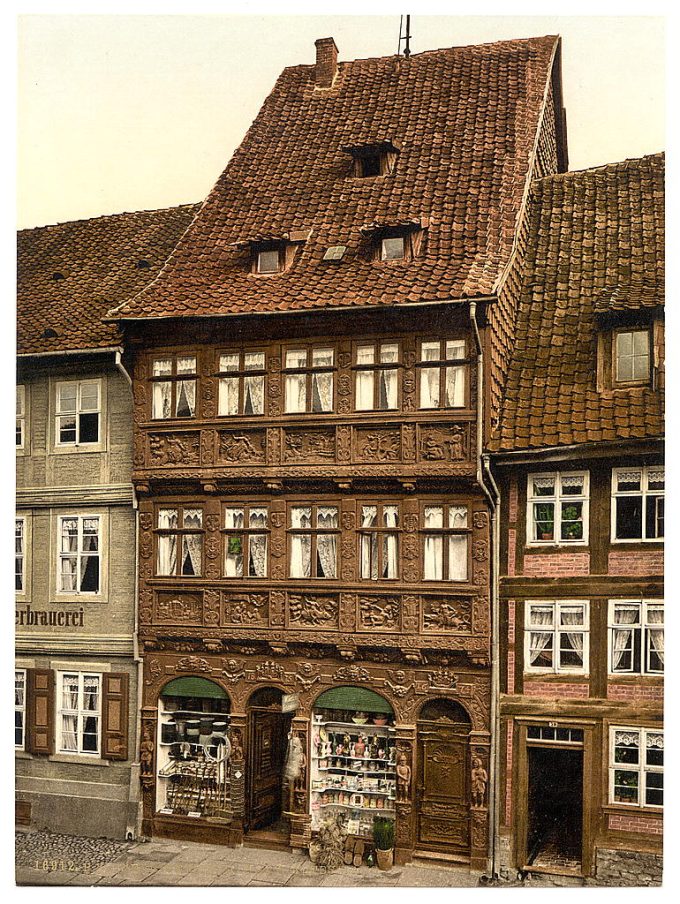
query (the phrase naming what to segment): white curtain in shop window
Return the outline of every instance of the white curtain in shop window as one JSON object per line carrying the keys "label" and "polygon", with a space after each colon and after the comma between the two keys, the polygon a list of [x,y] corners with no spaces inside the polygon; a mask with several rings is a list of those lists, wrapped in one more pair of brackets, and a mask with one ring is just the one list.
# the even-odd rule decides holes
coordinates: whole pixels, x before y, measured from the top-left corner
{"label": "white curtain in shop window", "polygon": [[73,715],[63,714],[62,719],[61,749],[69,752],[78,750],[77,731],[78,716],[74,714]]}
{"label": "white curtain in shop window", "polygon": [[530,664],[534,665],[537,661],[542,653],[548,647],[553,636],[553,632],[542,632],[533,630],[534,626],[549,625],[552,627],[554,615],[552,610],[548,608],[532,608],[530,612],[530,622],[531,626],[530,639]]}
{"label": "white curtain in shop window", "polygon": [[[621,662],[625,652],[632,648],[632,629],[628,629],[616,627],[613,633],[612,668],[616,670]],[[635,607],[615,607],[615,621],[617,625],[626,624],[638,624],[639,620],[639,610]]]}
{"label": "white curtain in shop window", "polygon": [[647,619],[649,625],[655,624],[661,626],[657,628],[649,628],[650,638],[652,649],[657,655],[662,665],[665,665],[664,651],[665,647],[664,630],[664,613],[662,609],[656,608],[648,608]]}

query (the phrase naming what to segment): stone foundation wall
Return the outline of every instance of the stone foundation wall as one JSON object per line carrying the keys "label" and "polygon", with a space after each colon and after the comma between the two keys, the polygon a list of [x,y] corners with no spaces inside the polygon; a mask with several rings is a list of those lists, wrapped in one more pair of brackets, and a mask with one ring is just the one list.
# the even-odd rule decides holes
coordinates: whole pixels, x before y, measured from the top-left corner
{"label": "stone foundation wall", "polygon": [[614,886],[659,886],[662,882],[663,859],[661,855],[649,853],[603,849],[598,849],[596,855],[596,880],[590,880],[588,884]]}

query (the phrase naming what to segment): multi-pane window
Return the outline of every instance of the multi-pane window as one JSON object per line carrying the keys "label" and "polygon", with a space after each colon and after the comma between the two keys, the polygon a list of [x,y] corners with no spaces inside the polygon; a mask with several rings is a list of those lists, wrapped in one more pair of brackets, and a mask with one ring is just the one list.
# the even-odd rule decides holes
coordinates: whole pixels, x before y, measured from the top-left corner
{"label": "multi-pane window", "polygon": [[329,347],[308,348],[288,349],[285,355],[285,409],[287,413],[306,412],[324,413],[333,411],[334,349]]}
{"label": "multi-pane window", "polygon": [[249,415],[264,415],[265,375],[265,351],[242,352],[238,351],[231,351],[220,355],[219,368],[218,414],[222,416]]}
{"label": "multi-pane window", "polygon": [[26,671],[18,668],[15,672],[15,746],[23,749],[25,740],[25,721],[26,699]]}
{"label": "multi-pane window", "polygon": [[612,482],[612,537],[614,541],[649,540],[661,540],[664,536],[664,501],[665,482],[664,469],[661,465],[652,467],[622,468],[613,469]]}
{"label": "multi-pane window", "polygon": [[526,603],[525,614],[525,671],[575,672],[584,673],[588,667],[589,628],[588,623],[588,604],[584,601],[542,601]]}
{"label": "multi-pane window", "polygon": [[650,374],[650,334],[648,329],[621,331],[615,333],[615,382],[620,383],[639,383],[648,381]]}
{"label": "multi-pane window", "polygon": [[384,237],[381,242],[381,261],[402,260],[405,256],[405,240],[404,236]]}
{"label": "multi-pane window", "polygon": [[579,473],[557,473],[528,475],[528,531],[527,542],[531,544],[549,543],[553,544],[586,543],[588,536],[588,472]]}
{"label": "multi-pane window", "polygon": [[159,576],[181,575],[186,576],[200,576],[202,572],[203,546],[203,513],[200,508],[175,507],[159,509],[157,513],[157,549],[156,572]]}
{"label": "multi-pane window", "polygon": [[659,807],[663,806],[663,781],[664,735],[662,730],[644,728],[612,727],[610,737],[610,803],[624,804],[642,807],[650,806]]}
{"label": "multi-pane window", "polygon": [[61,753],[73,753],[98,754],[100,747],[101,676],[97,674],[58,672],[58,748]]}
{"label": "multi-pane window", "polygon": [[372,410],[392,410],[398,408],[398,378],[399,344],[395,342],[372,342],[359,344],[356,349],[356,379],[355,406],[357,411]]}
{"label": "multi-pane window", "polygon": [[25,588],[25,518],[15,518],[15,591],[19,593],[23,592]]}
{"label": "multi-pane window", "polygon": [[225,576],[229,578],[263,578],[267,576],[268,532],[268,511],[266,506],[244,505],[225,507]]}
{"label": "multi-pane window", "polygon": [[77,445],[98,443],[100,436],[100,381],[82,381],[78,382],[58,383],[56,389],[56,441],[58,445]]}
{"label": "multi-pane window", "polygon": [[59,592],[80,593],[98,593],[100,589],[101,522],[99,516],[84,515],[59,517],[59,532],[60,536],[58,586]]}
{"label": "multi-pane window", "polygon": [[424,505],[423,512],[423,579],[442,581],[466,581],[468,577],[468,548],[469,542],[468,519],[468,508],[464,505]]}
{"label": "multi-pane window", "polygon": [[647,674],[659,674],[664,672],[664,606],[662,601],[618,600],[611,600],[609,604],[609,637],[610,673]]}
{"label": "multi-pane window", "polygon": [[419,407],[423,409],[456,408],[465,407],[467,365],[455,362],[463,361],[466,356],[466,345],[464,340],[423,340],[420,345],[420,361],[418,365],[420,386],[419,393]]}
{"label": "multi-pane window", "polygon": [[257,253],[257,272],[264,274],[274,273],[280,271],[280,251],[277,247],[276,249],[262,250]]}
{"label": "multi-pane window", "polygon": [[333,579],[337,578],[337,553],[339,518],[338,506],[329,505],[309,505],[295,505],[290,507],[289,541],[290,545],[289,574],[290,578],[313,578]]}
{"label": "multi-pane window", "polygon": [[25,385],[16,385],[16,448],[20,449],[24,447],[25,439]]}
{"label": "multi-pane window", "polygon": [[197,360],[194,355],[168,356],[154,359],[152,366],[152,419],[182,418],[193,417],[196,412]]}
{"label": "multi-pane window", "polygon": [[398,532],[400,526],[399,507],[395,504],[366,504],[361,506],[361,517],[359,533],[360,539],[360,574],[362,579],[377,580],[398,578],[399,545]]}

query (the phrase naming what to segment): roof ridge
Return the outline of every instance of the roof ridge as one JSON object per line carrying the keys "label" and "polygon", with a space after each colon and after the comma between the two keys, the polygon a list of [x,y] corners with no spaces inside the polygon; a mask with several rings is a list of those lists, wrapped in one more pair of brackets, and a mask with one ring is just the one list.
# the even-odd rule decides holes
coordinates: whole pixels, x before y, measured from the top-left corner
{"label": "roof ridge", "polygon": [[620,161],[610,162],[592,167],[587,167],[576,170],[571,170],[561,173],[557,173],[549,174],[533,180],[534,184],[544,183],[554,181],[560,181],[579,176],[589,174],[595,174],[609,172],[621,169],[630,169],[634,165],[640,164],[646,161],[657,160],[665,160],[665,151],[661,151],[650,154],[643,155],[639,157],[625,158]]}
{"label": "roof ridge", "polygon": [[103,214],[92,217],[85,217],[72,220],[68,220],[51,223],[33,227],[27,227],[17,230],[18,235],[37,232],[43,230],[55,229],[64,226],[99,222],[100,221],[112,220],[124,217],[129,217],[140,216],[146,214],[164,214],[174,211],[186,210],[196,207],[200,207],[202,202],[188,202],[183,204],[173,205],[162,208],[151,208],[147,209],[126,211],[110,214]]}

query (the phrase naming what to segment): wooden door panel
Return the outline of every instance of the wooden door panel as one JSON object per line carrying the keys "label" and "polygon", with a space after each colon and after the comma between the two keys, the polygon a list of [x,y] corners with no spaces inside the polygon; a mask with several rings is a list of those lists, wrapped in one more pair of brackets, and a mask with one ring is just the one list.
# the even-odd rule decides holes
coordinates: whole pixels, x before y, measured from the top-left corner
{"label": "wooden door panel", "polygon": [[438,727],[432,730],[419,729],[419,772],[418,843],[422,848],[455,854],[468,855],[470,848],[468,773],[468,746],[467,733],[454,728]]}
{"label": "wooden door panel", "polygon": [[279,817],[281,806],[281,794],[282,772],[281,754],[283,725],[281,715],[277,713],[255,712],[251,716],[251,755],[250,759],[251,787],[250,827],[255,828],[269,824]]}

